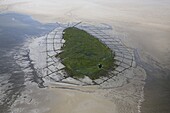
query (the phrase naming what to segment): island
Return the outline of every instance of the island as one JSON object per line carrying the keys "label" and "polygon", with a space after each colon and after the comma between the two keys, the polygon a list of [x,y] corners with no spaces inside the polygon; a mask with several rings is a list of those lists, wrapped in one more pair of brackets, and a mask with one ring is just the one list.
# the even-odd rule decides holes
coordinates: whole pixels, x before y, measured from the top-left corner
{"label": "island", "polygon": [[60,57],[62,64],[65,65],[65,70],[68,74],[70,76],[76,78],[83,78],[84,76],[88,76],[89,78],[93,80],[98,78],[102,76],[109,76],[107,75],[109,71],[114,69],[116,65],[115,64],[114,56],[115,56],[114,52],[112,51],[104,44],[96,38],[90,34],[83,30],[81,30],[75,27],[68,27],[70,28],[66,28],[63,32],[63,38],[65,41],[65,42],[62,48],[62,52],[56,57]]}

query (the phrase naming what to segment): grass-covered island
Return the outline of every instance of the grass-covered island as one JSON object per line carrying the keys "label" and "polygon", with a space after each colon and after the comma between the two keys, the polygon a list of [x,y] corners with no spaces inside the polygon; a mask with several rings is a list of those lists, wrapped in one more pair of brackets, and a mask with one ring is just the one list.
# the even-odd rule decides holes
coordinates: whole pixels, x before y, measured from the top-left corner
{"label": "grass-covered island", "polygon": [[102,43],[96,38],[85,31],[74,27],[71,27],[66,29],[62,32],[64,32],[63,37],[66,42],[62,48],[63,52],[58,55],[61,59],[63,64],[65,65],[65,69],[67,73],[71,76],[75,78],[83,78],[85,75],[94,80],[95,79],[99,78],[101,76],[107,76],[108,71],[106,71],[112,69],[115,67],[114,64],[114,55],[112,51],[105,45]]}

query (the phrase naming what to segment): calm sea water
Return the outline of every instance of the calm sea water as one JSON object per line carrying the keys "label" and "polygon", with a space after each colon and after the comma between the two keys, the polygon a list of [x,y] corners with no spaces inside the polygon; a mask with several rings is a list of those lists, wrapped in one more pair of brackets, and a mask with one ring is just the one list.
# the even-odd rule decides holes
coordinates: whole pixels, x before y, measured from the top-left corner
{"label": "calm sea water", "polygon": [[18,50],[14,48],[17,48],[22,49],[22,44],[26,39],[27,38],[33,36],[39,36],[45,34],[50,31],[56,27],[56,24],[43,24],[37,21],[33,20],[30,16],[13,13],[7,13],[5,14],[0,14],[0,113],[6,113],[10,112],[10,106],[14,103],[15,99],[19,97],[21,92],[24,90],[24,83],[25,79],[24,74],[25,74],[20,67],[15,61],[14,56],[17,51]]}

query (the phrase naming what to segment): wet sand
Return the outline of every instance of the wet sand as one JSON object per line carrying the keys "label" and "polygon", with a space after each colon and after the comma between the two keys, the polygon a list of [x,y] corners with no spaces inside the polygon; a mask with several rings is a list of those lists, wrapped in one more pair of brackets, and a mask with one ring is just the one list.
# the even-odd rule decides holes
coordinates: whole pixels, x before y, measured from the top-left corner
{"label": "wet sand", "polygon": [[[0,2],[0,8],[3,12],[12,11],[19,13],[27,14],[32,16],[33,18],[45,23],[52,22],[68,22],[77,21],[101,23],[107,23],[113,27],[113,34],[116,34],[126,36],[121,40],[128,46],[134,48],[138,50],[139,55],[143,62],[147,62],[153,66],[158,65],[162,67],[162,71],[165,68],[170,68],[170,30],[170,0],[157,1],[159,0],[127,0],[115,0],[111,1],[107,0],[74,0],[70,1],[62,0],[64,1],[54,0],[50,0],[46,1],[38,0],[35,1],[31,0],[23,0],[22,2],[19,0],[6,0]],[[110,110],[120,113],[124,113],[125,111],[133,113],[137,113],[137,106],[135,101],[140,99],[133,99],[127,98],[127,104],[126,101],[121,101],[126,95],[122,96],[121,94],[125,93],[127,88],[129,89],[128,85],[125,85],[124,88],[116,89],[112,91],[107,90],[107,94],[103,94],[103,91],[96,92],[102,94],[108,97],[113,97],[110,103],[111,99],[107,100],[102,95],[102,98],[98,98],[92,94],[85,94],[80,92],[70,91],[62,91],[64,95],[60,95],[61,91],[56,90],[53,92],[59,92],[55,95],[60,97],[60,103],[67,103],[65,107],[63,108],[62,104],[53,103],[57,106],[52,106],[50,113],[58,111],[66,112],[74,107],[71,112],[80,112],[80,107],[83,111],[83,106],[86,105],[87,107],[83,112],[87,110],[89,112],[100,112],[98,111],[92,111],[98,109],[102,111],[104,108],[106,113]],[[147,88],[146,87],[145,94],[146,99],[152,104],[155,103],[159,103],[160,100],[154,101],[150,100],[151,97],[147,96],[152,94],[154,92],[147,92],[151,89]],[[140,81],[145,79],[145,72],[142,71],[141,77]],[[131,86],[131,90],[126,92],[129,93],[138,87],[134,88],[133,87],[134,80]],[[93,101],[93,106],[88,105]],[[98,103],[104,100],[104,104]],[[151,78],[155,76],[152,73]],[[123,109],[122,105],[127,107]],[[156,99],[160,96],[155,96]],[[145,84],[141,82],[142,86]],[[119,93],[113,93],[119,91]],[[84,97],[83,101],[81,97]],[[115,106],[110,108],[109,106]],[[144,110],[143,113],[147,113]],[[138,70],[137,73],[141,71]],[[152,106],[153,108],[157,106]],[[143,87],[137,88],[139,89]],[[152,86],[153,84],[149,85]],[[161,75],[156,76],[162,76]],[[79,103],[79,105],[76,104]]]}

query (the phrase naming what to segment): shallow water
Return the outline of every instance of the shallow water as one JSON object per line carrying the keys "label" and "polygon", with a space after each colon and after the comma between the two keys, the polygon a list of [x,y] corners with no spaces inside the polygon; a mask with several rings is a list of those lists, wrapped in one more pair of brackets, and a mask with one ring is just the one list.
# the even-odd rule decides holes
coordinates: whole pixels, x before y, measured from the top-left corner
{"label": "shallow water", "polygon": [[149,57],[150,62],[145,62],[141,61],[139,55],[138,56],[138,52],[136,49],[135,53],[136,59],[137,64],[143,68],[145,69],[147,76],[146,83],[144,89],[144,99],[145,99],[143,103],[142,104],[141,109],[141,113],[170,113],[170,107],[169,109],[170,103],[170,70],[164,68],[160,66],[160,64],[155,65],[151,64],[154,62],[157,63],[155,60]]}
{"label": "shallow water", "polygon": [[[0,95],[0,113],[6,113],[10,112],[10,107],[15,100],[15,99],[19,97],[21,92],[24,90],[25,84],[24,86],[25,80],[25,74],[22,70],[20,66],[18,65],[17,64],[14,58],[14,57],[19,49],[22,49],[23,42],[29,37],[34,36],[39,36],[45,34],[53,29],[58,25],[54,24],[41,24],[40,22],[33,20],[30,16],[13,13],[7,13],[5,14],[0,14]],[[36,80],[32,81],[36,83]],[[33,79],[36,78],[35,76]]]}

